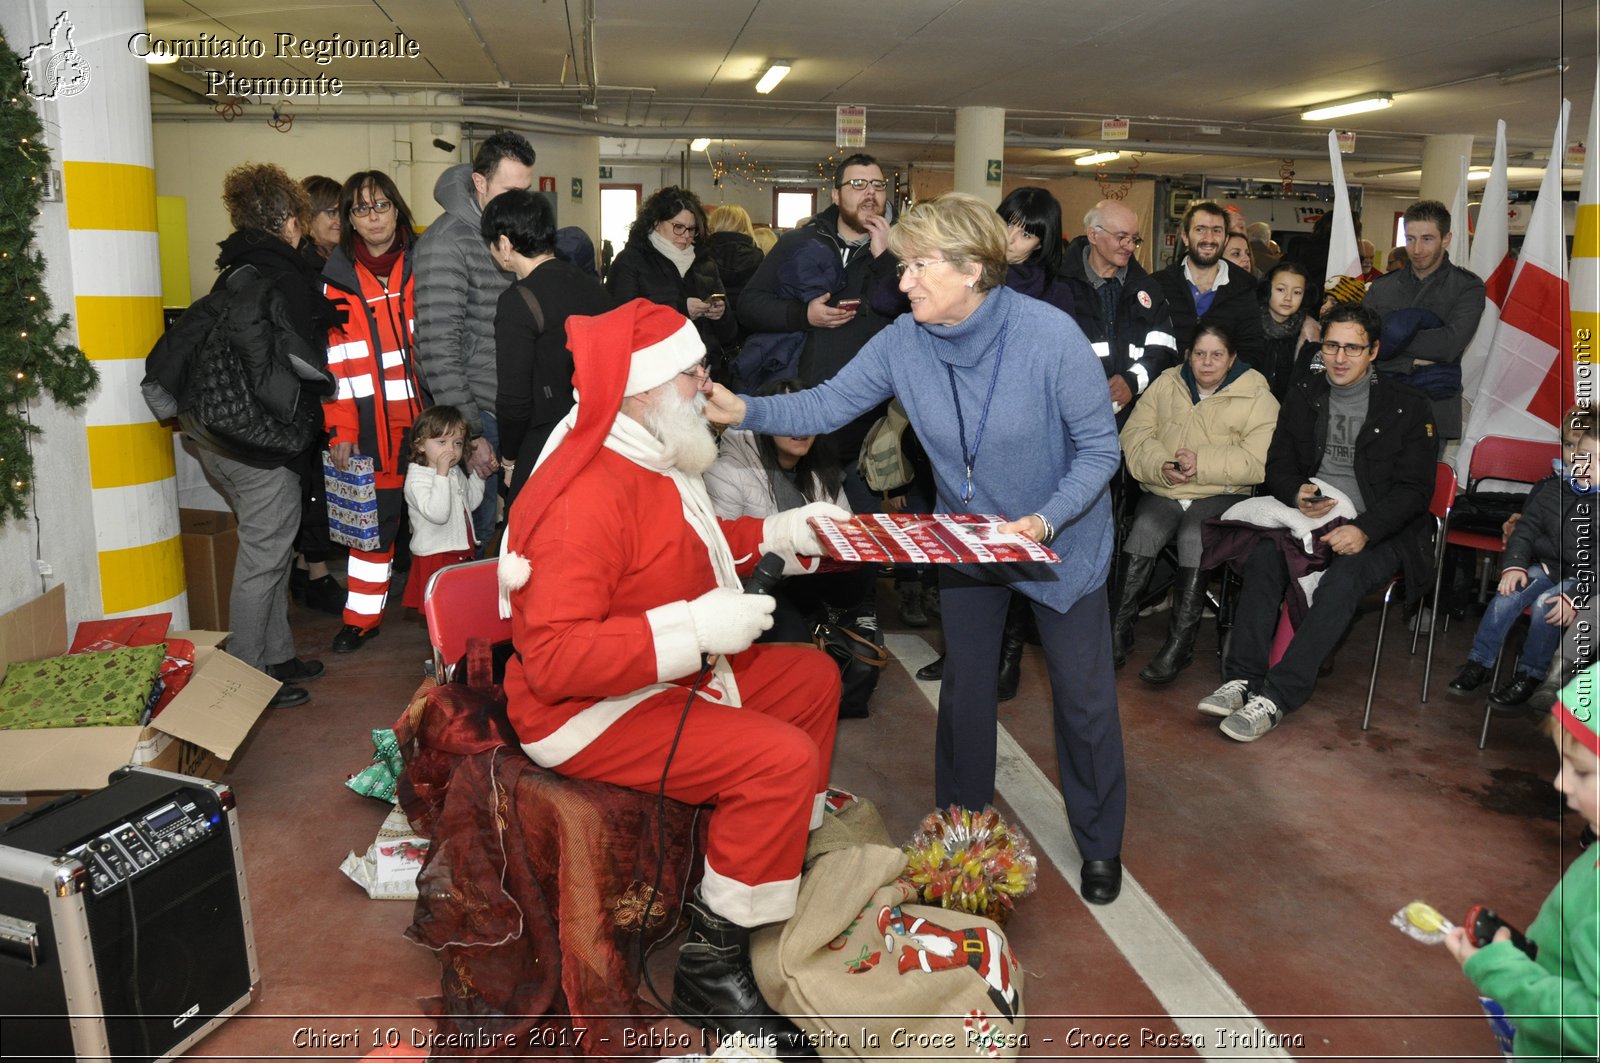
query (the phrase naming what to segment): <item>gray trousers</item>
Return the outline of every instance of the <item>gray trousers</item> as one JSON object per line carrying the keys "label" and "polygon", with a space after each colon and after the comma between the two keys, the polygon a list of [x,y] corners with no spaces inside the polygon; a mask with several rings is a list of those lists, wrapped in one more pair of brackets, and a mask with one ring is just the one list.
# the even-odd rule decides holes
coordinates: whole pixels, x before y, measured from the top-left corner
{"label": "gray trousers", "polygon": [[209,480],[227,499],[239,524],[239,545],[231,590],[228,652],[256,669],[286,661],[297,655],[288,619],[287,587],[292,549],[300,523],[301,493],[299,477],[292,468],[261,469],[226,457],[202,445],[194,449]]}
{"label": "gray trousers", "polygon": [[1139,557],[1156,557],[1176,532],[1179,564],[1183,568],[1199,568],[1202,555],[1201,529],[1204,520],[1218,516],[1247,496],[1226,494],[1193,500],[1186,510],[1177,500],[1141,491],[1132,525],[1123,546],[1124,553]]}

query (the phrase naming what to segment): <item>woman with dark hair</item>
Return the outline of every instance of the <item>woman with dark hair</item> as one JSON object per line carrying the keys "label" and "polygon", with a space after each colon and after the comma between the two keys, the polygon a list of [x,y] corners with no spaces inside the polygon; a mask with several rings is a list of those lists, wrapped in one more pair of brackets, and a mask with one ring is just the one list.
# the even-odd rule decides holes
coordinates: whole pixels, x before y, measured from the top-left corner
{"label": "woman with dark hair", "polygon": [[499,194],[485,206],[479,229],[497,266],[519,278],[499,296],[495,320],[498,389],[495,414],[499,430],[508,509],[531,472],[553,428],[574,405],[572,393],[573,359],[567,347],[566,320],[571,315],[598,315],[614,308],[616,303],[594,275],[559,257],[554,212],[543,196],[521,188]]}
{"label": "woman with dark hair", "polygon": [[1284,258],[1271,268],[1261,282],[1259,292],[1261,304],[1260,315],[1264,339],[1261,364],[1253,366],[1266,377],[1273,396],[1281,402],[1293,381],[1305,373],[1319,350],[1321,330],[1316,318],[1308,310],[1320,304],[1320,286],[1311,281],[1307,268],[1292,259]]}
{"label": "woman with dark hair", "polygon": [[345,322],[329,331],[329,366],[339,384],[336,396],[324,404],[331,460],[340,471],[347,469],[354,453],[373,459],[380,541],[374,551],[351,547],[347,571],[348,592],[343,613],[345,623],[332,642],[335,653],[353,652],[379,633],[392,571],[394,545],[405,506],[403,490],[409,460],[403,437],[425,405],[414,359],[413,328],[415,313],[413,264],[414,230],[410,211],[390,176],[380,171],[361,171],[348,178],[340,192],[341,238],[323,273],[325,294],[345,311]]}
{"label": "woman with dark hair", "polygon": [[1120,668],[1130,650],[1141,597],[1162,548],[1176,536],[1178,568],[1170,631],[1166,642],[1138,676],[1156,686],[1172,681],[1192,659],[1194,641],[1202,615],[1209,572],[1200,569],[1203,521],[1219,515],[1265,480],[1267,451],[1277,422],[1279,406],[1262,375],[1237,358],[1232,339],[1220,325],[1201,322],[1184,363],[1159,374],[1136,404],[1120,436],[1128,471],[1142,487],[1132,525],[1123,544],[1125,575],[1113,625],[1113,664]]}
{"label": "woman with dark hair", "polygon": [[1015,189],[1002,200],[996,211],[1007,225],[1007,274],[1005,284],[1014,290],[1044,301],[1070,315],[1075,310],[1070,287],[1059,278],[1063,251],[1061,206],[1047,189],[1027,186]]}
{"label": "woman with dark hair", "polygon": [[[295,463],[302,490],[302,521],[295,543],[296,557],[290,580],[290,593],[294,599],[320,611],[341,615],[345,599],[345,589],[329,572],[327,562],[332,550],[321,455],[326,446],[326,433],[319,430],[318,441]],[[299,251],[314,274],[320,274],[331,251],[338,245],[340,233],[339,202],[340,184],[322,174],[302,178],[300,183],[310,201],[310,220],[299,244]]]}
{"label": "woman with dark hair", "polygon": [[321,270],[332,250],[339,245],[341,233],[340,202],[341,185],[336,181],[323,175],[312,175],[302,179],[301,184],[310,199],[311,219],[300,245],[301,250],[316,269]]}
{"label": "woman with dark hair", "polygon": [[[816,501],[831,502],[848,511],[850,507],[843,491],[843,471],[828,442],[813,435],[793,437],[729,430],[722,434],[717,460],[704,475],[704,484],[719,518],[764,517]],[[788,577],[775,591],[774,625],[758,642],[806,642],[827,612],[861,619],[852,612],[873,592],[875,573],[866,566],[835,572]],[[799,381],[792,378],[769,383],[760,389],[760,395],[783,395],[802,391]],[[875,623],[875,610],[860,611]]]}
{"label": "woman with dark hair", "polygon": [[[288,593],[292,549],[300,523],[300,485],[296,461],[271,466],[223,452],[197,438],[195,452],[210,481],[222,492],[239,523],[239,543],[230,598],[231,654],[283,683],[270,702],[271,707],[295,706],[310,700],[307,690],[294,684],[316,679],[325,669],[320,661],[298,659],[288,619]],[[300,353],[322,370],[327,329],[336,318],[334,308],[318,292],[316,274],[296,249],[310,220],[310,205],[304,190],[275,164],[246,164],[229,171],[224,180],[223,200],[235,230],[221,244],[217,264],[220,274],[212,291],[222,291],[240,270],[252,269],[270,283],[274,292],[268,306],[283,308],[292,333],[305,344]],[[302,381],[298,402],[308,406],[322,401],[329,381]],[[260,336],[264,349],[271,338]]]}
{"label": "woman with dark hair", "polygon": [[605,285],[619,305],[637,297],[675,309],[693,321],[707,345],[709,364],[714,367],[721,365],[723,349],[735,344],[737,328],[720,272],[708,249],[708,222],[700,199],[689,190],[668,185],[647,197],[630,229],[628,242],[612,262]]}

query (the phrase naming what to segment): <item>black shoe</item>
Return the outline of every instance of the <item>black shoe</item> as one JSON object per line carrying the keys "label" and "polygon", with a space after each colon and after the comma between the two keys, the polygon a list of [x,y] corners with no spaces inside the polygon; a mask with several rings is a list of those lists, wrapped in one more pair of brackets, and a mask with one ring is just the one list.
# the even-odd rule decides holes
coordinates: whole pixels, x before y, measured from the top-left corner
{"label": "black shoe", "polygon": [[280,663],[266,666],[264,670],[267,675],[284,683],[303,683],[313,681],[323,674],[325,667],[321,661],[302,659],[295,657]]}
{"label": "black shoe", "polygon": [[308,570],[293,566],[289,583],[290,596],[296,603],[304,600],[310,581]]}
{"label": "black shoe", "polygon": [[1516,708],[1525,704],[1531,697],[1542,681],[1527,673],[1519,671],[1511,682],[1493,691],[1489,696],[1489,700],[1496,705],[1508,708]]}
{"label": "black shoe", "polygon": [[302,687],[291,685],[282,685],[267,703],[267,708],[284,708],[302,705],[310,700],[310,693]]}
{"label": "black shoe", "polygon": [[1491,669],[1469,659],[1459,670],[1448,686],[1448,691],[1457,694],[1470,694],[1484,685],[1491,678]]}
{"label": "black shoe", "polygon": [[332,648],[335,653],[344,654],[354,652],[379,635],[381,628],[376,627],[366,630],[360,629],[352,625],[347,624],[342,627],[333,640]]}
{"label": "black shoe", "polygon": [[925,681],[938,681],[942,679],[945,657],[942,655],[933,662],[919,669],[915,674],[917,679]]}
{"label": "black shoe", "polygon": [[1134,625],[1137,620],[1140,600],[1157,560],[1153,557],[1140,557],[1129,554],[1124,556],[1124,571],[1117,604],[1112,622],[1112,657],[1114,668],[1120,669],[1125,663],[1128,654],[1133,647]]}
{"label": "black shoe", "polygon": [[684,910],[689,916],[688,936],[680,951],[671,1003],[672,1010],[678,1017],[708,1030],[754,1038],[766,1050],[786,1058],[813,1058],[816,1054],[805,1035],[789,1020],[775,1014],[759,992],[750,965],[749,941],[750,931],[718,916],[696,897],[685,903]]}
{"label": "black shoe", "polygon": [[331,574],[314,580],[310,580],[303,593],[304,604],[309,608],[336,616],[341,616],[347,597],[347,591]]}
{"label": "black shoe", "polygon": [[1122,877],[1122,870],[1119,858],[1086,861],[1082,864],[1080,893],[1084,900],[1090,903],[1101,905],[1108,904],[1119,896]]}

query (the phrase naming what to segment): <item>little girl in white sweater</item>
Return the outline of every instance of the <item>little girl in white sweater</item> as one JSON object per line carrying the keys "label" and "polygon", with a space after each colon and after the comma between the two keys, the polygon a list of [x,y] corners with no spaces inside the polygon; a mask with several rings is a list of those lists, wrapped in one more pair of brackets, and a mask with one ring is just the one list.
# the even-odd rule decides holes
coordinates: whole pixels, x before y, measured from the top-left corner
{"label": "little girl in white sweater", "polygon": [[411,428],[411,454],[404,487],[411,532],[410,547],[413,559],[403,599],[404,606],[420,610],[431,574],[446,566],[475,559],[476,552],[471,515],[484,496],[485,479],[467,473],[461,465],[469,430],[463,415],[454,406],[436,405],[421,413]]}

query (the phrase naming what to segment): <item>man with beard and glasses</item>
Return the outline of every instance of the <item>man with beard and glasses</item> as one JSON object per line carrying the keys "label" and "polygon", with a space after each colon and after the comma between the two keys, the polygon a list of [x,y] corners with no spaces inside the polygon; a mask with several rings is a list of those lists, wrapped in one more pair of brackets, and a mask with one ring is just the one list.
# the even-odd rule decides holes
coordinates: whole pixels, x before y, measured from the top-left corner
{"label": "man with beard and glasses", "polygon": [[[890,319],[872,310],[868,295],[881,283],[894,284],[896,259],[888,250],[889,222],[884,214],[890,191],[881,166],[870,154],[852,154],[840,162],[835,173],[831,205],[805,224],[783,235],[743,290],[736,309],[740,326],[748,333],[804,333],[796,374],[807,389],[834,377]],[[805,301],[785,295],[785,266],[811,245],[820,245],[839,261],[844,277],[843,286]],[[886,411],[880,405],[828,436],[844,467],[846,495],[857,512],[873,512],[881,508],[857,472],[857,459],[867,431]]]}
{"label": "man with beard and glasses", "polygon": [[1222,257],[1228,231],[1228,213],[1212,201],[1194,203],[1185,214],[1182,228],[1185,250],[1182,258],[1152,275],[1166,297],[1178,351],[1181,355],[1189,350],[1198,325],[1203,321],[1221,326],[1233,340],[1238,357],[1250,366],[1259,366],[1263,355],[1263,335],[1260,323],[1255,279],[1247,272],[1231,265]]}
{"label": "man with beard and glasses", "polygon": [[773,598],[741,591],[740,581],[766,552],[785,557],[788,575],[807,570],[797,557],[822,554],[808,517],[849,515],[830,503],[815,503],[762,518],[718,519],[701,479],[717,451],[702,409],[710,386],[703,341],[693,325],[675,310],[637,298],[610,312],[566,321],[579,402],[557,427],[510,513],[500,568],[517,650],[504,677],[509,717],[529,758],[566,776],[613,783],[695,805],[710,804],[704,873],[697,895],[686,904],[690,926],[674,982],[673,1011],[705,1028],[760,1037],[787,1055],[804,1049],[799,1030],[772,1012],[755,987],[749,959],[749,928],[789,918],[794,912],[808,831],[821,824],[840,698],[839,670],[830,657],[808,646],[752,644],[772,624]]}

